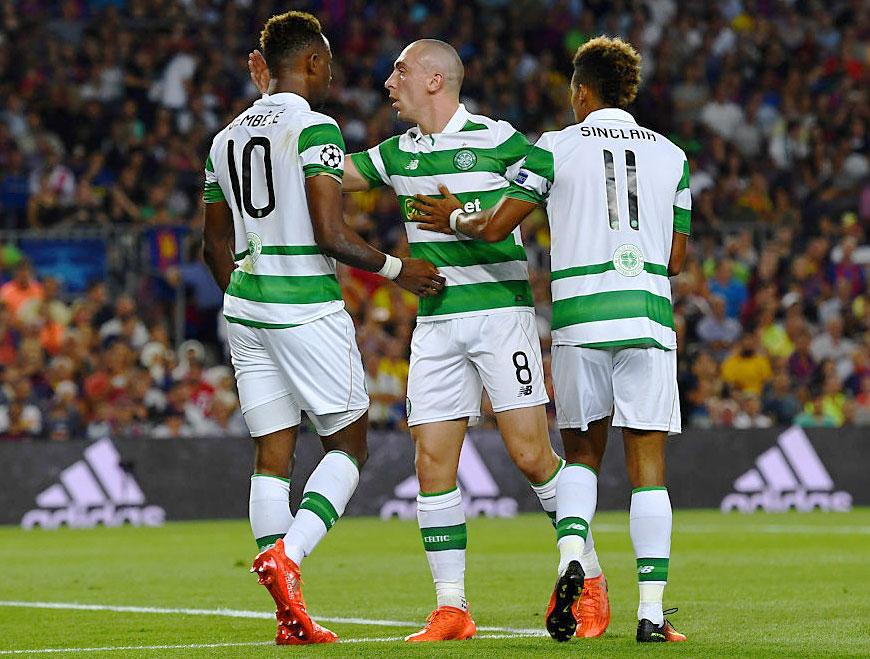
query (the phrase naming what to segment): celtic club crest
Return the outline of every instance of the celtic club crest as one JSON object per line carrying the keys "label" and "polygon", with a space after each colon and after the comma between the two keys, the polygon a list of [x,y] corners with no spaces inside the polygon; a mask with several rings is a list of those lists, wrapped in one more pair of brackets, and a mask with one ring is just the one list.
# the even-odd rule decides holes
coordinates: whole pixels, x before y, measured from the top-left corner
{"label": "celtic club crest", "polygon": [[463,149],[456,153],[453,160],[455,167],[462,171],[466,171],[472,169],[475,165],[477,161],[477,157],[473,151],[467,149]]}
{"label": "celtic club crest", "polygon": [[625,244],[618,247],[614,253],[613,260],[614,269],[623,276],[632,277],[639,275],[644,270],[644,258],[641,250],[638,246],[631,244]]}

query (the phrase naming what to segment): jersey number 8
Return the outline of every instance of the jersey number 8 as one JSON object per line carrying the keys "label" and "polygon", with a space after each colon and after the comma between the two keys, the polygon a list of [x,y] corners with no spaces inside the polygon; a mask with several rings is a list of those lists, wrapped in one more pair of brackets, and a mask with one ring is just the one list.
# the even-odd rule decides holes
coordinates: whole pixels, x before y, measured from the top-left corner
{"label": "jersey number 8", "polygon": [[[242,169],[241,186],[235,164],[234,145],[234,140],[228,140],[228,157],[229,171],[233,192],[237,207],[241,213],[242,209],[250,217],[256,219],[264,218],[274,211],[276,203],[272,173],[271,154],[271,146],[267,137],[257,136],[251,138],[243,148],[241,157]],[[263,148],[263,157],[265,177],[268,198],[265,206],[258,208],[253,205],[251,176],[253,153],[256,146]]]}

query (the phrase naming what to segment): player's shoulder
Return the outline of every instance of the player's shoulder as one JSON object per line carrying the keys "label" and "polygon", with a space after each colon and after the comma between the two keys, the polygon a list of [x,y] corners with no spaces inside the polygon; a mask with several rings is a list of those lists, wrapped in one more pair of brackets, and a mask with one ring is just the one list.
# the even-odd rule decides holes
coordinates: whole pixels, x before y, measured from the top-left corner
{"label": "player's shoulder", "polygon": [[499,144],[509,139],[517,133],[516,128],[509,122],[505,120],[492,118],[485,115],[469,113],[464,125],[459,131],[463,133],[475,133],[486,132],[494,143]]}
{"label": "player's shoulder", "polygon": [[295,118],[301,128],[306,128],[310,126],[329,125],[339,129],[337,121],[332,117],[326,114],[314,110],[306,109],[300,109]]}
{"label": "player's shoulder", "polygon": [[654,136],[653,143],[655,147],[681,161],[687,159],[684,151],[667,137],[659,132],[638,124],[638,128],[646,133]]}
{"label": "player's shoulder", "polygon": [[573,150],[576,143],[574,135],[577,131],[578,125],[571,125],[558,130],[546,131],[541,134],[535,143],[536,147],[544,149],[553,152],[562,145],[569,144]]}

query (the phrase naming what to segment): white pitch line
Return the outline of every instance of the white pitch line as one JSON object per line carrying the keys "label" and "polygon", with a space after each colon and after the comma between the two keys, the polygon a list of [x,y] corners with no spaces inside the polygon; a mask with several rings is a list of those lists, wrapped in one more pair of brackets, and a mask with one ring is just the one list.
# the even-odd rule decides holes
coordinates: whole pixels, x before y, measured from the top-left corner
{"label": "white pitch line", "polygon": [[[197,609],[88,604],[58,602],[12,601],[0,600],[0,607],[52,609],[60,610],[103,611],[131,613],[213,616],[220,617],[266,619],[274,619],[274,614],[261,611],[226,609]],[[355,618],[357,617],[323,617],[316,615],[312,616],[319,621],[327,623],[390,627],[419,627],[421,622]],[[536,636],[543,632],[538,629],[483,626],[477,629],[482,632],[491,632],[515,635]]]}
{"label": "white pitch line", "polygon": [[[237,642],[230,643],[188,644],[135,646],[113,646],[78,648],[56,648],[34,649],[0,650],[0,655],[20,655],[66,653],[135,651],[179,649],[203,649],[268,646],[274,646],[274,642]],[[339,639],[338,644],[399,642],[405,639],[401,636],[393,636],[391,637],[355,638]],[[474,638],[487,639],[497,639],[535,637],[547,634],[487,634],[478,636]]]}
{"label": "white pitch line", "polygon": [[[750,525],[739,527],[742,534],[752,533],[787,534],[858,534],[865,535],[870,534],[870,526],[826,526],[793,524],[787,525],[766,524],[757,526]],[[724,525],[707,524],[703,525],[695,524],[681,525],[677,519],[673,528],[674,533],[704,533],[729,532],[731,527]],[[627,532],[628,524],[622,525],[609,523],[592,524],[592,529],[599,532]],[[747,519],[739,513],[733,513],[737,519]]]}

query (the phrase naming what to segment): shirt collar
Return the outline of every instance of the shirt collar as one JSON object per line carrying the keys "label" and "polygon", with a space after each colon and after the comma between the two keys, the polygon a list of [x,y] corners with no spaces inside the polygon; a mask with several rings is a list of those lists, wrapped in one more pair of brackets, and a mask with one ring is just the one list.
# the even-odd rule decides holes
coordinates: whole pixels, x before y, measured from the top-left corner
{"label": "shirt collar", "polygon": [[[430,135],[434,143],[434,135],[456,133],[460,132],[465,125],[469,118],[470,114],[461,102],[456,111],[440,133]],[[410,130],[415,141],[420,139],[423,135],[419,125]]]}
{"label": "shirt collar", "polygon": [[616,108],[604,108],[589,113],[582,123],[588,123],[594,121],[619,121],[633,123],[637,123],[631,114],[623,110]]}
{"label": "shirt collar", "polygon": [[259,99],[255,101],[255,105],[287,105],[294,106],[310,110],[310,105],[305,98],[297,94],[290,92],[279,92],[281,93],[265,94]]}

